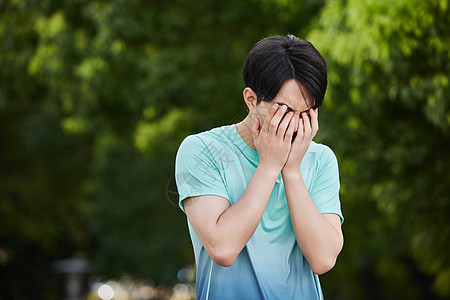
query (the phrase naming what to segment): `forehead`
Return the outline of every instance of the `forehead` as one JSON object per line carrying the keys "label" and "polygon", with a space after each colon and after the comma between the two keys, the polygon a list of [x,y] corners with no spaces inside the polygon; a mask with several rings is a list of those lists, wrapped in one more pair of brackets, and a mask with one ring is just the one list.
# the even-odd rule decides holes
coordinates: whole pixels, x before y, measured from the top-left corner
{"label": "forehead", "polygon": [[312,101],[311,97],[308,97],[308,94],[305,88],[297,80],[291,79],[284,83],[280,90],[276,96],[271,103],[277,103],[281,105],[285,104],[289,110],[294,111],[303,111],[309,108],[314,106],[314,101]]}

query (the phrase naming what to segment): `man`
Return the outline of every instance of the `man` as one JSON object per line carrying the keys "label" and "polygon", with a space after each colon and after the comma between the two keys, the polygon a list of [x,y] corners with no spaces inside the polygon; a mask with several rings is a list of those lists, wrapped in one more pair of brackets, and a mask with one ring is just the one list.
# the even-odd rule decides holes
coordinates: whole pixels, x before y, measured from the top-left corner
{"label": "man", "polygon": [[343,245],[341,226],[343,219],[340,206],[338,165],[334,154],[329,147],[311,141],[318,130],[318,108],[322,103],[327,86],[326,65],[320,54],[310,43],[290,35],[268,37],[257,43],[248,55],[243,72],[245,86],[243,96],[249,112],[246,118],[238,124],[227,125],[187,137],[178,150],[175,171],[181,209],[186,213],[197,266],[197,299],[323,299],[318,275],[325,273],[332,268]]}

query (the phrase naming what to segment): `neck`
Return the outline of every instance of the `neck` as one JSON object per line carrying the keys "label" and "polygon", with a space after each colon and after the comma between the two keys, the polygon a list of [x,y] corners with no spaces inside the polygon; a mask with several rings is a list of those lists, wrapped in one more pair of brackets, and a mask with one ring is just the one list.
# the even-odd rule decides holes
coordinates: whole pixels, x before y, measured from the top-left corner
{"label": "neck", "polygon": [[254,144],[251,129],[253,124],[252,123],[251,117],[248,115],[244,120],[236,124],[236,128],[241,137],[246,143],[250,148],[256,151],[256,148]]}

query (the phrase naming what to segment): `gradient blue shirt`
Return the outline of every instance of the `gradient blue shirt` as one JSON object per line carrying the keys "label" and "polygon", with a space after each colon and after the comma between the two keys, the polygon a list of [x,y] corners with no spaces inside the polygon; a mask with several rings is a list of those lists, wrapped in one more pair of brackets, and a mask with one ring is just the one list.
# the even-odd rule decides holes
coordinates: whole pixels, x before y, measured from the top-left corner
{"label": "gradient blue shirt", "polygon": [[[233,264],[227,268],[217,265],[209,256],[189,222],[188,226],[193,246],[197,269],[196,280],[197,299],[323,299],[319,276],[313,273],[307,261],[302,254],[296,241],[289,213],[283,181],[281,173],[277,180],[261,220],[256,230]],[[184,211],[183,200],[188,197],[204,195],[216,195],[227,199],[232,205],[238,201],[246,188],[259,163],[258,153],[249,147],[241,137],[233,124],[212,129],[212,130],[189,136],[183,141],[177,153],[175,169],[180,208]],[[313,202],[320,213],[333,213],[339,215],[343,221],[339,197],[339,177],[337,160],[331,149],[324,145],[312,142],[303,159],[300,169],[303,178]]]}

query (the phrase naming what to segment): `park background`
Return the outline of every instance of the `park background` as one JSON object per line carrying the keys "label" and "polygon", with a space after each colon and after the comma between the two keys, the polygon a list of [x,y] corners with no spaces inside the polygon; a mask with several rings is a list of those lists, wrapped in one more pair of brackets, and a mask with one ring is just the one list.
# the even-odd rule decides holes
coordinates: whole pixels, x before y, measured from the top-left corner
{"label": "park background", "polygon": [[242,98],[242,69],[247,53],[258,40],[269,35],[290,33],[311,41],[323,55],[328,65],[329,84],[324,104],[320,109],[320,130],[315,140],[330,146],[337,156],[340,168],[345,244],[334,269],[320,277],[326,299],[450,299],[450,108],[450,9],[448,0],[248,0],[89,1],[85,0],[0,0],[0,299],[60,299],[64,297],[64,277],[56,272],[55,261],[71,258],[85,259],[91,262],[91,270],[83,278],[83,297],[98,299],[95,288],[104,281],[124,289],[113,299],[128,299],[179,298],[192,289],[193,254],[184,214],[178,208],[174,172],[174,160],[179,145],[186,136],[221,125],[236,123],[246,116],[246,108]]}

